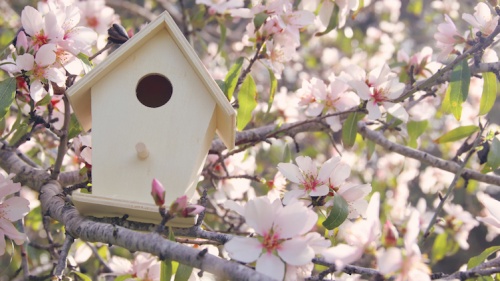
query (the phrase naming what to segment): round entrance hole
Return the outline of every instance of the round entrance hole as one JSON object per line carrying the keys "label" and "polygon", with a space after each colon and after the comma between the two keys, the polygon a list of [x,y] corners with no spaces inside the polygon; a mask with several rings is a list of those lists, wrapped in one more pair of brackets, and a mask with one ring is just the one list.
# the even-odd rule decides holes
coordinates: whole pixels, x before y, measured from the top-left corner
{"label": "round entrance hole", "polygon": [[144,105],[151,108],[156,108],[162,106],[167,103],[170,99],[172,95],[173,89],[171,82],[164,76],[159,74],[148,74],[139,80],[136,89],[136,95],[138,100]]}

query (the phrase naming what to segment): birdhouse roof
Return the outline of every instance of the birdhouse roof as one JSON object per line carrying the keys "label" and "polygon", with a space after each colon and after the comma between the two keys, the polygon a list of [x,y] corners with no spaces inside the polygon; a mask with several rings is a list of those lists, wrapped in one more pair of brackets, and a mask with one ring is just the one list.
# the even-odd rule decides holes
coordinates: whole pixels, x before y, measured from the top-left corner
{"label": "birdhouse roof", "polygon": [[168,32],[175,43],[191,66],[198,77],[203,83],[216,104],[216,130],[219,137],[229,149],[234,148],[235,138],[235,111],[225,96],[206,69],[193,49],[177,26],[175,22],[167,12],[163,12],[160,16],[149,24],[115,51],[96,67],[75,84],[68,89],[67,94],[76,116],[84,130],[88,131],[92,126],[91,101],[91,88],[99,81],[112,71],[127,71],[125,70],[114,70],[119,64],[149,41],[156,34],[162,30]]}

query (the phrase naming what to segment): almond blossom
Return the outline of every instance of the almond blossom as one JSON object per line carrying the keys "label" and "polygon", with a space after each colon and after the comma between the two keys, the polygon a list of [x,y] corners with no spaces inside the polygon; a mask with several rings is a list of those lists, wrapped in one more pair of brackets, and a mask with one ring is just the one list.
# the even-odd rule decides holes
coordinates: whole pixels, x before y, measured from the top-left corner
{"label": "almond blossom", "polygon": [[[303,266],[310,263],[316,252],[315,248],[318,244],[317,237],[308,236],[306,235],[316,223],[318,218],[317,214],[298,201],[283,207],[280,200],[276,200],[271,203],[266,196],[255,198],[247,203],[244,208],[244,216],[247,224],[254,229],[257,235],[253,237],[234,237],[223,246],[231,258],[246,263],[251,263],[256,261],[256,270],[273,278],[279,280],[283,280],[285,273],[285,265],[298,266]],[[322,242],[318,245],[321,249]]]}
{"label": "almond blossom", "polygon": [[473,33],[476,34],[479,30],[483,36],[487,36],[491,34],[495,29],[497,27],[500,16],[496,15],[497,16],[492,17],[491,11],[487,4],[480,1],[475,7],[475,12],[473,15],[465,13],[462,15],[462,19],[466,21],[473,26]]}
{"label": "almond blossom", "polygon": [[361,99],[367,101],[366,108],[368,111],[368,119],[378,119],[383,115],[378,105],[382,105],[386,109],[388,113],[401,120],[406,123],[408,119],[408,112],[399,104],[390,101],[397,98],[402,94],[405,87],[405,84],[399,82],[399,79],[396,74],[392,72],[388,65],[385,64],[374,69],[367,74],[364,70],[356,66],[350,67],[346,73],[353,78],[348,83],[356,92]]}
{"label": "almond blossom", "polygon": [[488,233],[486,237],[487,241],[492,241],[496,236],[500,234],[500,211],[498,207],[500,205],[500,201],[494,199],[487,194],[481,192],[477,194],[478,200],[485,206],[484,212],[486,216],[482,217],[476,217],[477,220],[483,222],[488,228]]}
{"label": "almond blossom", "polygon": [[384,275],[389,275],[395,278],[396,281],[421,281],[430,281],[430,268],[423,262],[423,258],[421,254],[417,239],[420,231],[419,220],[420,222],[418,210],[413,210],[407,223],[404,239],[404,248],[391,247],[387,249],[379,249],[377,256],[377,262],[380,272]]}
{"label": "almond blossom", "polygon": [[278,170],[289,180],[294,183],[299,184],[299,189],[290,191],[284,197],[290,196],[294,198],[300,198],[308,196],[326,196],[329,192],[329,188],[328,184],[330,175],[335,167],[337,160],[332,158],[324,163],[319,170],[311,158],[307,156],[297,156],[296,161],[297,165],[290,163],[278,163]]}
{"label": "almond blossom", "polygon": [[115,273],[121,275],[131,275],[131,277],[124,280],[126,281],[140,280],[147,281],[160,281],[160,270],[161,264],[159,260],[155,257],[148,253],[138,252],[135,257],[132,263],[127,259],[117,256],[111,257],[109,264],[110,269]]}
{"label": "almond blossom", "polygon": [[207,6],[209,14],[213,15],[214,14],[219,14],[230,13],[231,10],[234,9],[243,7],[244,3],[243,0],[196,0],[196,4],[203,4]]}
{"label": "almond blossom", "polygon": [[60,25],[58,25],[57,19],[56,15],[52,11],[43,16],[39,11],[34,8],[30,6],[26,6],[23,10],[21,14],[21,21],[26,34],[31,37],[32,44],[36,50],[42,46],[49,43],[57,43],[64,38],[64,32]]}
{"label": "almond blossom", "polygon": [[437,28],[437,32],[434,36],[434,38],[437,42],[437,47],[442,50],[438,57],[439,60],[444,60],[454,49],[457,44],[465,42],[465,39],[459,34],[455,25],[449,16],[445,14],[445,22],[439,24]]}
{"label": "almond blossom", "polygon": [[0,173],[0,256],[4,254],[6,245],[5,238],[6,237],[13,240],[17,245],[21,245],[27,238],[25,234],[18,231],[12,223],[21,219],[30,211],[29,206],[29,202],[27,199],[16,196],[8,198],[8,196],[20,191],[21,187],[20,183],[13,183],[11,179],[15,175],[10,175],[6,178]]}
{"label": "almond blossom", "polygon": [[379,205],[380,207],[380,194],[376,191],[372,196],[368,205],[366,213],[366,219],[361,219],[351,223],[347,221],[339,228],[339,233],[346,243],[346,244],[341,243],[322,252],[322,255],[327,262],[334,263],[339,271],[344,267],[344,266],[360,259],[365,251],[375,249],[377,245],[376,239],[380,234]]}

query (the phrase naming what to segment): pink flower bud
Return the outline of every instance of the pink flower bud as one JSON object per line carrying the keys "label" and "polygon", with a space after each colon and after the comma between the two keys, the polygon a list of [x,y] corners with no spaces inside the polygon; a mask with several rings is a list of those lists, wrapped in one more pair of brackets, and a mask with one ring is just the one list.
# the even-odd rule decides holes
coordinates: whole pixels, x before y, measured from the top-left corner
{"label": "pink flower bud", "polygon": [[19,53],[23,53],[27,51],[28,49],[28,40],[26,35],[25,32],[21,31],[20,31],[17,36],[16,43],[16,48],[23,51]]}
{"label": "pink flower bud", "polygon": [[170,207],[169,213],[173,215],[178,215],[184,217],[194,216],[200,213],[205,209],[203,206],[197,205],[193,205],[189,204],[188,199],[186,195],[183,195],[175,200]]}
{"label": "pink flower bud", "polygon": [[153,179],[152,183],[152,187],[151,194],[157,206],[163,206],[165,202],[165,196],[166,192],[163,186],[157,179]]}
{"label": "pink flower bud", "polygon": [[199,214],[205,210],[205,209],[203,206],[199,205],[190,205],[183,210],[181,214],[183,217],[187,217],[194,216],[198,214]]}

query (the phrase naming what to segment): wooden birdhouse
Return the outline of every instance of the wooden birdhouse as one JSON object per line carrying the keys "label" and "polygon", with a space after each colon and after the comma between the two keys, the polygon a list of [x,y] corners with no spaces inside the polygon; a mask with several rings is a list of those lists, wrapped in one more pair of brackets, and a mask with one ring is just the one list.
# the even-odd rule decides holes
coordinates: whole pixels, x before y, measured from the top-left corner
{"label": "wooden birdhouse", "polygon": [[[151,195],[151,181],[156,177],[166,188],[166,205],[182,195],[193,195],[211,143],[216,133],[228,148],[233,148],[235,139],[235,111],[201,62],[169,14],[165,12],[115,51],[104,61],[69,89],[67,94],[77,118],[85,131],[92,129],[92,194],[73,192],[73,201],[80,214],[94,216],[127,216],[131,220],[153,223],[158,223],[161,219]],[[194,219],[178,219],[171,222],[171,226],[192,226]]]}

